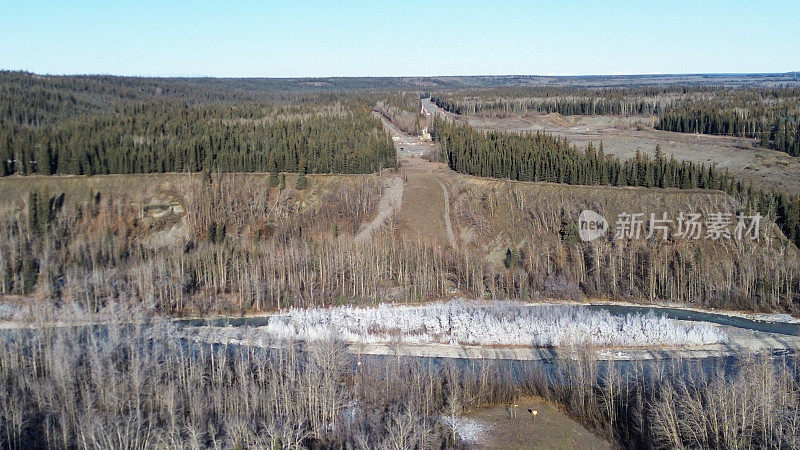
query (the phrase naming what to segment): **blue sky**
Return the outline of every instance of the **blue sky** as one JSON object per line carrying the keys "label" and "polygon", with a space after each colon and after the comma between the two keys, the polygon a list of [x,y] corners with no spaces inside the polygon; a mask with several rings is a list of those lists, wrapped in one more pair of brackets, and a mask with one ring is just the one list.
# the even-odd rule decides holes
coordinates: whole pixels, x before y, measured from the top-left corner
{"label": "blue sky", "polygon": [[394,75],[573,74],[693,73],[708,72],[783,72],[800,70],[800,1],[613,2],[552,0],[545,2],[403,1],[384,5],[363,1],[231,1],[225,2],[164,0],[116,1],[0,1],[0,68],[51,74],[73,73],[179,76],[385,76]]}

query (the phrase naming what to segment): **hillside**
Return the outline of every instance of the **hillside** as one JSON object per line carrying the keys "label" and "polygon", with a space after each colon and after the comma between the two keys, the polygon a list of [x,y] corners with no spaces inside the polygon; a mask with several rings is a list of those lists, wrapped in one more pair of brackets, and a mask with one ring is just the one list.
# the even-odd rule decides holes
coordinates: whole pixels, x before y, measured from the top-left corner
{"label": "hillside", "polygon": [[[594,148],[580,149],[559,136],[488,133],[433,120],[434,143],[405,132],[430,123],[431,115],[416,109],[416,94],[379,92],[317,92],[260,94],[257,81],[129,79],[110,77],[38,77],[27,74],[3,73],[6,86],[25,86],[25,93],[54,92],[53,104],[16,96],[28,113],[45,104],[42,120],[6,125],[5,150],[26,154],[5,158],[7,176],[1,178],[3,214],[0,224],[0,293],[72,301],[96,310],[113,301],[129,299],[167,313],[240,312],[389,300],[417,301],[454,296],[525,299],[601,297],[757,310],[797,311],[798,250],[784,235],[797,240],[796,204],[779,193],[756,191],[727,172],[660,156],[619,161]],[[750,215],[757,211],[776,220],[782,231],[765,217],[757,240],[742,239],[674,238],[680,213]],[[578,237],[578,215],[586,208],[605,217],[611,229],[598,240],[583,242]],[[621,213],[642,214],[642,235],[635,239],[614,239],[615,224]],[[669,237],[646,239],[649,214],[672,219]],[[82,89],[85,101],[98,107],[65,112],[51,105],[70,105]],[[37,168],[29,154],[48,154],[54,173]],[[429,114],[455,118],[423,100]],[[556,183],[477,178],[463,173],[520,180],[548,180]],[[115,170],[154,174],[104,175]],[[552,116],[553,127],[573,126]],[[43,173],[96,174],[47,176]],[[23,171],[16,161],[29,161]]]}
{"label": "hillside", "polygon": [[[402,201],[370,228],[366,225],[378,219],[382,193],[397,195],[390,187],[396,175],[309,175],[308,189],[296,190],[296,175],[285,175],[284,186],[269,187],[269,174],[199,174],[20,177],[0,178],[3,193],[2,283],[3,293],[47,295],[97,306],[113,298],[143,299],[156,308],[176,311],[272,309],[291,304],[324,305],[343,297],[355,303],[394,298],[408,300],[446,297],[456,292],[476,297],[513,298],[564,298],[607,297],[759,310],[792,310],[798,279],[798,252],[772,224],[764,220],[760,240],[719,240],[643,239],[628,241],[611,239],[616,216],[621,212],[666,214],[673,218],[680,212],[738,212],[739,203],[719,191],[578,186],[485,179],[457,174],[442,165],[415,158],[402,160]],[[577,215],[583,209],[592,209],[607,218],[612,229],[608,236],[588,244],[577,239]],[[41,232],[30,228],[30,191],[42,198],[56,198],[64,192],[63,204]],[[365,244],[353,243],[353,236],[368,228]],[[15,229],[25,229],[23,241],[11,240]],[[176,279],[177,290],[158,280]]]}

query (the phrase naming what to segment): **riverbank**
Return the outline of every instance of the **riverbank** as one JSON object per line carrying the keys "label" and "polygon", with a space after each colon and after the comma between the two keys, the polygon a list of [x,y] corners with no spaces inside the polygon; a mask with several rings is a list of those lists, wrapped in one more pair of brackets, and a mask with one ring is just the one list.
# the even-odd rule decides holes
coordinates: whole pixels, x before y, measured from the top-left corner
{"label": "riverbank", "polygon": [[[791,323],[760,322],[752,319],[700,311],[621,304],[581,304],[577,302],[546,302],[509,305],[501,302],[458,301],[431,304],[423,308],[412,306],[384,306],[380,308],[354,308],[301,311],[275,317],[243,318],[229,320],[192,321],[180,331],[185,338],[202,342],[254,346],[272,346],[282,339],[297,341],[313,340],[323,335],[334,335],[348,343],[349,351],[353,354],[436,358],[518,360],[522,361],[551,360],[570,355],[572,349],[594,348],[602,360],[645,360],[675,358],[701,358],[727,356],[759,352],[794,352],[800,349],[800,327]],[[705,334],[726,338],[708,341],[678,341],[656,337],[659,330],[691,330],[701,326]],[[659,327],[630,326],[644,318],[662,316]],[[553,323],[514,320],[527,315],[526,309],[532,311],[537,320],[551,318]],[[562,334],[567,329],[574,331],[549,342],[539,335]],[[563,308],[578,308],[588,314],[564,315]],[[630,335],[630,331],[654,335],[640,339]],[[468,338],[485,335],[485,342],[471,343]],[[500,304],[500,307],[481,309],[483,304]],[[628,339],[621,339],[614,334],[625,335],[628,328]],[[465,304],[471,313],[462,315]],[[618,324],[611,327],[612,333],[607,328],[612,321]],[[464,330],[468,331],[469,337],[464,339]]]}
{"label": "riverbank", "polygon": [[[725,342],[696,345],[640,345],[635,347],[620,345],[593,346],[601,360],[648,360],[674,358],[701,358],[727,356],[757,352],[795,352],[800,350],[800,335],[796,321],[766,321],[758,314],[723,311],[712,311],[695,308],[634,304],[610,301],[575,302],[571,301],[542,301],[517,304],[527,307],[579,306],[601,310],[609,310],[617,317],[629,314],[644,314],[651,310],[669,317],[676,314],[675,322],[689,326],[696,324],[711,325],[729,337]],[[95,316],[98,320],[92,320],[79,314],[71,315],[60,321],[0,321],[0,329],[10,330],[37,327],[95,326],[113,323],[140,324],[158,320],[165,320],[175,325],[178,336],[188,340],[209,343],[267,347],[277,345],[277,339],[264,332],[271,321],[278,319],[285,321],[291,314],[283,313],[206,318],[154,318],[125,309],[118,314],[102,314]],[[430,358],[517,360],[521,361],[552,360],[570,354],[570,348],[587,348],[584,342],[558,346],[542,345],[464,345],[457,342],[420,342],[398,336],[383,343],[359,339],[348,341],[349,352],[356,355],[404,356]],[[682,320],[686,316],[699,317],[705,320]],[[126,316],[131,320],[120,320]],[[403,308],[413,308],[403,304]]]}
{"label": "riverbank", "polygon": [[[729,335],[729,342],[724,344],[714,344],[689,347],[613,348],[595,348],[598,359],[614,361],[652,360],[660,359],[720,357],[762,352],[775,353],[792,353],[800,350],[800,336],[786,336],[742,329],[728,326],[718,325]],[[482,359],[499,360],[534,361],[554,360],[559,358],[570,357],[574,350],[587,348],[582,346],[576,347],[547,348],[483,346],[407,343],[399,341],[394,343],[347,343],[348,352],[355,355],[461,359],[478,360]],[[272,341],[259,336],[251,329],[243,329],[237,332],[228,327],[217,327],[209,326],[181,332],[183,337],[190,340],[207,343],[276,348],[280,346],[279,341]]]}

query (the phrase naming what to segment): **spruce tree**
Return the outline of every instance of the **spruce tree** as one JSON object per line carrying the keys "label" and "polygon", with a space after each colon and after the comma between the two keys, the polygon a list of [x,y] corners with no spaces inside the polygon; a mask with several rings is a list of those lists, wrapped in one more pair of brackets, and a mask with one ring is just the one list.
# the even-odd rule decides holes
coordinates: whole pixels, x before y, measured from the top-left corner
{"label": "spruce tree", "polygon": [[270,157],[269,168],[270,166],[269,182],[269,186],[272,187],[278,186],[279,182],[277,171],[278,173],[277,165],[275,161],[274,157]]}
{"label": "spruce tree", "polygon": [[207,238],[209,242],[213,244],[217,242],[217,224],[214,220],[208,225],[207,230]]}
{"label": "spruce tree", "polygon": [[514,269],[520,267],[521,263],[521,260],[519,252],[508,247],[504,260],[504,266],[509,269]]}
{"label": "spruce tree", "polygon": [[21,290],[23,294],[32,294],[38,278],[38,266],[35,259],[28,255],[23,260],[22,264],[21,279]]}
{"label": "spruce tree", "polygon": [[298,176],[295,188],[298,190],[302,190],[306,189],[308,185],[308,181],[306,176],[302,171]]}
{"label": "spruce tree", "polygon": [[306,175],[306,162],[304,159],[300,161],[299,166],[300,171],[297,179],[295,188],[298,190],[302,190],[306,189],[308,185],[308,181]]}

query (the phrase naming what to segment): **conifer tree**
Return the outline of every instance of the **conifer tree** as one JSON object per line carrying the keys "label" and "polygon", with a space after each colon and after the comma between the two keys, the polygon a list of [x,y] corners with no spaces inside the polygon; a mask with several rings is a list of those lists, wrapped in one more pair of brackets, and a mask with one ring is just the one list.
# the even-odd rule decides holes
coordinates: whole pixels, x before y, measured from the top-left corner
{"label": "conifer tree", "polygon": [[306,189],[308,185],[308,181],[306,175],[306,160],[301,160],[299,165],[300,169],[299,175],[297,179],[295,188],[298,190],[302,190]]}
{"label": "conifer tree", "polygon": [[270,169],[269,180],[269,186],[272,187],[278,186],[279,182],[277,171],[277,165],[273,156],[272,158],[271,156],[269,165]]}

